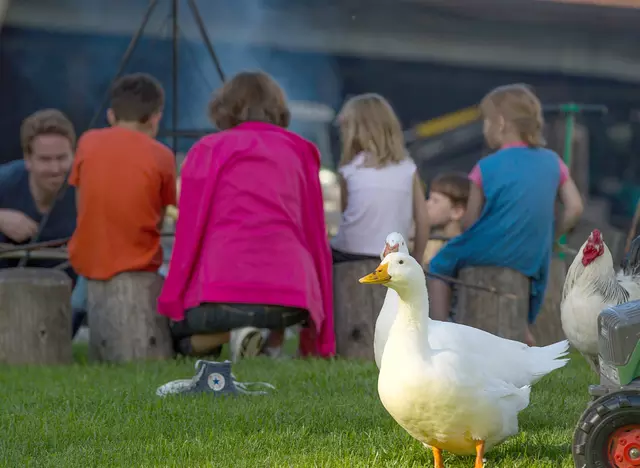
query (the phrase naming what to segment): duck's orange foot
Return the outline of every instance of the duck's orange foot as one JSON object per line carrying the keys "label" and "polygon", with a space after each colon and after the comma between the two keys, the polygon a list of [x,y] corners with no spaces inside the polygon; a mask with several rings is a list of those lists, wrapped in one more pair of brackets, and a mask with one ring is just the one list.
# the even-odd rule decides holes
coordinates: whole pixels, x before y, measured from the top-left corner
{"label": "duck's orange foot", "polygon": [[442,454],[442,450],[436,447],[431,446],[433,453],[434,461],[434,468],[444,468],[444,464]]}
{"label": "duck's orange foot", "polygon": [[474,468],[483,468],[484,466],[484,461],[483,463],[484,455],[485,441],[477,441],[475,442],[476,454],[476,458]]}

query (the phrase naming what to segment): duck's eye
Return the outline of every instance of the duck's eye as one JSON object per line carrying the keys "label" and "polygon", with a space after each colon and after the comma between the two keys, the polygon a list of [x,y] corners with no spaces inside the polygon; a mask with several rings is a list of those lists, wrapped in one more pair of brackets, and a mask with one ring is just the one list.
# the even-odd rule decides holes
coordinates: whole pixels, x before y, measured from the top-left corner
{"label": "duck's eye", "polygon": [[401,260],[399,262],[400,265],[404,264],[404,262],[405,261]]}

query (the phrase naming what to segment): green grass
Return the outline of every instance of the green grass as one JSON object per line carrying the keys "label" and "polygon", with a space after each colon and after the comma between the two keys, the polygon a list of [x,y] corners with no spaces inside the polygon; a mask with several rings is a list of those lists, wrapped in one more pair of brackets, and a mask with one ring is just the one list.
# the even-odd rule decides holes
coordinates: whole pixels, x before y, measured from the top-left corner
{"label": "green grass", "polygon": [[[297,360],[273,361],[263,358],[244,361],[233,366],[240,381],[265,381],[276,385],[277,391],[269,396],[245,396],[234,398],[216,398],[211,395],[155,397],[155,388],[168,381],[193,376],[193,360],[113,366],[87,364],[84,349],[76,349],[77,364],[67,367],[0,368],[0,466],[93,467],[206,467],[432,467],[432,455],[402,430],[385,411],[377,397],[376,364],[344,361]],[[573,428],[588,400],[587,385],[595,379],[579,355],[573,355],[571,364],[534,385],[531,406],[520,415],[521,433],[488,453],[486,467],[572,467],[570,447]],[[473,458],[445,455],[446,468],[473,467]]]}

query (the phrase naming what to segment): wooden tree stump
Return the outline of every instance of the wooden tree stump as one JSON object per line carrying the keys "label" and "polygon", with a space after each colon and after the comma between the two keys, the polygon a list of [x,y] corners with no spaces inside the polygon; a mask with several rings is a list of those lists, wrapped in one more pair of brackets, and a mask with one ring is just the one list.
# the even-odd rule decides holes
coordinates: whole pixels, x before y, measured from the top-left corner
{"label": "wooden tree stump", "polygon": [[72,363],[71,317],[71,299],[72,281],[63,271],[43,268],[13,268],[0,270],[0,363],[13,365],[22,364],[52,365]]}
{"label": "wooden tree stump", "polygon": [[504,268],[488,267],[473,267],[462,269],[459,275],[460,280],[466,283],[495,288],[500,293],[513,295],[508,297],[477,289],[461,287],[458,290],[458,303],[456,309],[456,320],[460,323],[478,328],[501,337],[524,342],[525,333],[528,322],[530,279],[515,270]]}
{"label": "wooden tree stump", "polygon": [[88,280],[88,308],[90,357],[98,361],[123,362],[138,360],[167,359],[173,356],[173,348],[167,319],[157,314],[156,302],[162,286],[162,279],[158,274],[150,272],[126,272],[118,275],[107,281]]}
{"label": "wooden tree stump", "polygon": [[378,285],[363,285],[358,282],[360,278],[374,271],[380,265],[378,260],[367,260],[339,263],[334,266],[334,322],[336,338],[336,354],[345,358],[374,360],[373,342],[375,323],[382,307],[387,290],[386,286]]}
{"label": "wooden tree stump", "polygon": [[543,304],[540,312],[532,328],[532,332],[536,340],[537,346],[546,346],[566,339],[562,328],[561,321],[560,309],[562,294],[567,268],[565,261],[554,256],[551,263],[547,288]]}

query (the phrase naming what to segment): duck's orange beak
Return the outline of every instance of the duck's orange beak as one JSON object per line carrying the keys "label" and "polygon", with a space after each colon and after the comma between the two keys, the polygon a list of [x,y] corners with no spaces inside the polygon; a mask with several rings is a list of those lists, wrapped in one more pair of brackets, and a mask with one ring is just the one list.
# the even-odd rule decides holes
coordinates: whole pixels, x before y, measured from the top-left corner
{"label": "duck's orange beak", "polygon": [[383,263],[385,264],[380,264],[378,268],[373,272],[359,279],[359,282],[365,284],[384,284],[388,283],[391,279],[391,277],[388,272],[388,263]]}

